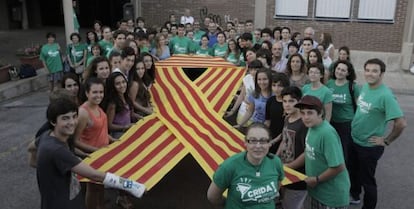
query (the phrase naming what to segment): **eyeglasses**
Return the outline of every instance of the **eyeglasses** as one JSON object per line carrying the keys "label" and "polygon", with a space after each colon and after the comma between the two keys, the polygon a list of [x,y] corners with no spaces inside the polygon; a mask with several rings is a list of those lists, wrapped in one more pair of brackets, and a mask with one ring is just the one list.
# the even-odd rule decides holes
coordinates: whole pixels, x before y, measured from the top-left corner
{"label": "eyeglasses", "polygon": [[319,75],[320,73],[321,72],[315,71],[309,71],[308,74]]}
{"label": "eyeglasses", "polygon": [[257,145],[257,144],[262,145],[268,144],[271,141],[267,138],[263,138],[259,139],[253,138],[247,138],[246,140],[248,144]]}

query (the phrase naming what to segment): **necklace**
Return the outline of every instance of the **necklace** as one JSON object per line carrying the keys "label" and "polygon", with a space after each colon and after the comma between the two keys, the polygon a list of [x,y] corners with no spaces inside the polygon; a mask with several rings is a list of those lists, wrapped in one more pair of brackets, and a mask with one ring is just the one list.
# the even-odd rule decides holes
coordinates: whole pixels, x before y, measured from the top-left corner
{"label": "necklace", "polygon": [[253,167],[254,167],[255,171],[255,175],[256,177],[260,177],[261,175],[261,171],[260,171],[263,164],[263,162],[264,158],[262,161],[259,165],[254,165],[250,162],[249,161],[247,158],[247,151],[246,154],[244,158],[245,161],[247,161],[247,163]]}

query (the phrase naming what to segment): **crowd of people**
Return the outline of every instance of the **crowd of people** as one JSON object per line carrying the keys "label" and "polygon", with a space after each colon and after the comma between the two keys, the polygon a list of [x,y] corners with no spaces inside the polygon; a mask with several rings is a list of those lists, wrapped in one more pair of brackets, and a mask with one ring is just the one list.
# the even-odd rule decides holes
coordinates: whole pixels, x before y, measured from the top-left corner
{"label": "crowd of people", "polygon": [[[406,126],[404,116],[392,92],[381,82],[385,72],[385,65],[380,59],[370,59],[365,63],[364,72],[366,83],[360,86],[355,83],[356,75],[350,57],[350,48],[343,46],[336,50],[331,35],[324,31],[316,41],[314,28],[306,27],[303,33],[291,31],[290,27],[254,28],[252,20],[229,22],[222,27],[207,17],[201,23],[190,15],[190,10],[186,9],[179,21],[173,13],[161,28],[153,28],[146,25],[143,18],[120,20],[115,31],[96,20],[85,36],[85,43],[79,33],[74,33],[70,36],[71,42],[66,48],[66,56],[63,56],[54,33],[47,33],[47,42],[42,48],[40,57],[49,73],[50,91],[63,88],[76,109],[63,110],[51,117],[37,135],[38,139],[32,147],[40,152],[44,149],[43,141],[54,139],[68,143],[73,153],[83,157],[116,140],[138,120],[152,113],[150,89],[155,80],[156,62],[179,54],[220,57],[238,66],[245,66],[246,72],[238,95],[225,117],[237,114],[237,122],[233,126],[246,134],[245,141],[246,151],[229,158],[217,170],[208,191],[207,198],[215,205],[227,208],[276,208],[275,200],[280,199],[284,209],[319,208],[347,208],[350,203],[359,204],[362,187],[364,189],[363,208],[372,209],[376,207],[377,197],[375,171],[378,160],[386,147],[397,138]],[[104,203],[104,186],[88,182],[85,199],[87,208],[101,208]],[[62,154],[54,159],[62,174],[67,177],[73,173],[86,174],[79,169],[80,162]],[[280,183],[284,176],[282,164],[307,175],[305,181],[281,187]],[[132,208],[131,201],[126,193],[120,192],[117,201],[123,208]],[[44,189],[44,179],[39,178],[42,198],[42,208],[48,208],[48,194]],[[38,176],[44,175],[43,164],[47,156],[38,153]],[[72,120],[71,130],[59,124],[61,115],[66,120]],[[385,136],[385,126],[389,120],[394,123],[392,131]],[[103,181],[103,174],[93,176],[92,180]],[[227,199],[221,195],[228,188]],[[65,198],[68,203],[73,200],[71,196]],[[60,166],[60,161],[66,162],[65,167]],[[60,135],[64,135],[65,140],[59,139]],[[54,107],[55,101],[48,108]],[[68,60],[62,65],[64,59]]]}

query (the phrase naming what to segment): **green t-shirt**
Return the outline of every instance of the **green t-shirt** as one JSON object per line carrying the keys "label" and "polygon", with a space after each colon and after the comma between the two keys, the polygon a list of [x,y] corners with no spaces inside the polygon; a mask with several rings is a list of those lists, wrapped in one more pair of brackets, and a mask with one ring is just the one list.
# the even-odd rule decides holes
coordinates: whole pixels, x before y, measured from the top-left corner
{"label": "green t-shirt", "polygon": [[279,183],[284,177],[283,167],[280,158],[276,156],[270,155],[272,157],[265,157],[260,166],[255,166],[248,162],[246,158],[246,152],[241,152],[229,158],[222,163],[216,171],[213,177],[213,181],[219,188],[228,189],[228,193],[225,205],[225,209],[242,209],[246,208],[253,209],[275,209],[275,204],[274,200],[279,194],[278,187]]}
{"label": "green t-shirt", "polygon": [[330,89],[324,85],[317,89],[316,90],[312,89],[312,84],[311,83],[304,85],[302,89],[303,95],[303,96],[308,95],[314,96],[320,99],[321,101],[324,105],[333,101],[333,98],[332,93]]}
{"label": "green t-shirt", "polygon": [[[318,176],[330,167],[337,167],[344,163],[344,158],[340,139],[335,129],[324,119],[322,123],[314,127],[309,128],[308,131],[305,142],[306,143],[305,150],[305,168],[307,176]],[[323,204],[332,207],[341,207],[349,204],[349,196],[350,182],[347,170],[345,169],[337,175],[326,181],[319,183],[316,187],[312,188],[308,187],[308,194]]]}
{"label": "green t-shirt", "polygon": [[192,44],[191,42],[193,42],[187,37],[182,37],[176,36],[171,39],[169,44],[170,50],[172,54],[187,54],[190,52],[190,48]]}
{"label": "green t-shirt", "polygon": [[60,46],[56,43],[52,43],[54,44],[46,44],[42,46],[40,54],[40,60],[44,61],[47,66],[47,68],[49,71],[49,73],[54,73],[62,71],[63,67],[62,66],[62,60],[60,52]]}
{"label": "green t-shirt", "polygon": [[226,54],[228,48],[227,43],[223,44],[224,45],[219,45],[217,42],[213,47],[213,52],[214,56],[219,57],[224,57]]}
{"label": "green t-shirt", "polygon": [[[339,86],[334,82],[336,81],[332,79],[328,81],[326,85],[332,92],[333,99],[332,104],[333,102],[332,109],[332,116],[331,121],[339,123],[352,121],[352,120],[354,116],[354,109],[352,103],[351,96],[349,88],[349,82],[348,82],[341,86]],[[354,83],[353,86],[354,96],[354,100],[358,99],[359,93],[360,91],[358,86]]]}
{"label": "green t-shirt", "polygon": [[70,44],[68,46],[66,52],[69,56],[73,64],[78,63],[84,58],[84,53],[87,49],[87,45],[83,43],[80,43],[76,45]]}
{"label": "green t-shirt", "polygon": [[202,48],[200,47],[202,46],[198,46],[195,51],[194,54],[199,55],[212,56],[213,54],[212,50],[209,48],[206,49]]}
{"label": "green t-shirt", "polygon": [[360,94],[358,98],[357,105],[357,109],[354,118],[352,122],[352,137],[355,143],[361,146],[368,147],[373,147],[368,141],[371,136],[384,136],[385,129],[388,121],[398,118],[403,117],[403,113],[400,107],[396,98],[388,87],[383,84],[375,89],[371,89],[368,84],[364,84],[361,89]]}
{"label": "green t-shirt", "polygon": [[92,56],[87,59],[86,67],[90,65],[90,63],[97,57],[94,56]]}
{"label": "green t-shirt", "polygon": [[113,43],[111,42],[109,42],[104,39],[103,39],[98,42],[102,49],[101,55],[102,53],[102,55],[106,55],[108,54],[108,50],[109,52],[113,47]]}
{"label": "green t-shirt", "polygon": [[226,60],[238,66],[243,66],[240,64],[244,63],[244,59],[242,54],[241,52],[238,58],[236,58],[236,54],[232,52],[230,52],[226,58]]}
{"label": "green t-shirt", "polygon": [[108,59],[109,57],[111,54],[111,53],[115,51],[116,52],[121,53],[121,51],[119,50],[114,47],[110,49],[110,51],[109,49],[105,55]]}
{"label": "green t-shirt", "polygon": [[200,47],[199,43],[197,43],[193,41],[191,41],[189,53],[195,53],[198,48]]}
{"label": "green t-shirt", "polygon": [[200,30],[196,32],[195,31],[193,38],[193,42],[198,43],[196,44],[200,44],[201,40],[201,38],[206,32]]}
{"label": "green t-shirt", "polygon": [[92,51],[92,46],[96,43],[89,43],[91,44],[87,45],[87,57],[88,59],[93,56]]}
{"label": "green t-shirt", "polygon": [[150,50],[147,46],[144,46],[140,47],[140,53],[146,52],[149,53],[150,51]]}

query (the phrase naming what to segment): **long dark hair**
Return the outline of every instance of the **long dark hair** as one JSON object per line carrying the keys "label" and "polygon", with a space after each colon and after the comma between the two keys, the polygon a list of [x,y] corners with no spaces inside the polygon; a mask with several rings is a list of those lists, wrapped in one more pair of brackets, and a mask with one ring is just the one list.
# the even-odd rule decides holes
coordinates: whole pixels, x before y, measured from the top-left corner
{"label": "long dark hair", "polygon": [[269,81],[267,90],[271,93],[272,91],[272,78],[271,71],[267,69],[263,68],[262,68],[258,70],[255,77],[255,90],[253,94],[253,95],[255,98],[259,98],[261,94],[261,90],[258,84],[258,74],[261,73],[265,73],[268,78]]}
{"label": "long dark hair", "polygon": [[310,62],[309,60],[309,56],[311,52],[312,54],[312,52],[316,54],[317,58],[317,63],[322,64],[323,64],[323,59],[322,55],[318,49],[311,49],[308,54],[307,60],[308,70],[309,68]]}
{"label": "long dark hair", "polygon": [[[115,73],[111,73],[111,74],[106,81],[104,103],[104,109],[106,110],[110,104],[115,104],[115,113],[118,113],[128,109],[125,106],[125,104],[115,88],[115,79],[120,76],[127,82],[127,79],[123,73],[119,72],[113,72]],[[123,96],[127,105],[129,106],[129,110],[133,111],[133,105],[132,101],[129,97],[129,89],[128,82],[127,85],[126,91]]]}
{"label": "long dark hair", "polygon": [[355,70],[351,62],[350,62],[346,60],[338,60],[338,61],[334,63],[333,69],[331,77],[336,80],[335,71],[337,67],[339,64],[343,64],[347,66],[348,76],[345,78],[349,81],[353,81],[356,80],[356,75]]}
{"label": "long dark hair", "polygon": [[86,42],[89,46],[91,44],[91,40],[89,39],[88,34],[91,33],[94,35],[95,41],[94,43],[98,43],[99,41],[99,40],[98,36],[96,32],[91,30],[92,31],[88,31],[86,34]]}
{"label": "long dark hair", "polygon": [[144,80],[143,80],[146,86],[149,86],[154,82],[155,78],[155,61],[153,57],[150,53],[146,52],[142,52],[140,57],[144,60],[144,57],[147,56],[151,57],[152,61],[152,65],[150,69],[146,69],[144,77]]}
{"label": "long dark hair", "polygon": [[144,82],[144,79],[146,75],[145,73],[143,78],[140,78],[138,74],[136,69],[136,65],[141,62],[142,64],[143,62],[144,61],[140,58],[138,58],[135,63],[134,66],[134,68],[131,72],[130,70],[128,82],[129,82],[129,87],[133,86],[132,85],[132,82],[136,82],[138,83],[138,87],[137,98],[144,103],[148,103],[149,102],[151,97],[150,93],[147,89]]}

